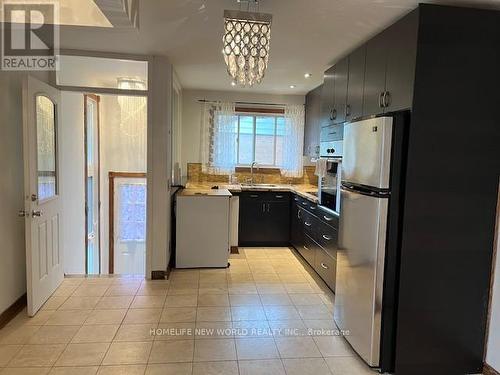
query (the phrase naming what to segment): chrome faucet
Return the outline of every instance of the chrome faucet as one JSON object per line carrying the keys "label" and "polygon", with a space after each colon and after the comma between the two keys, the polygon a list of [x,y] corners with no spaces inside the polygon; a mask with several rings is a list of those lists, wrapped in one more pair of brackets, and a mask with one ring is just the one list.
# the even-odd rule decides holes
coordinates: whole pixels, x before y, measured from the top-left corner
{"label": "chrome faucet", "polygon": [[253,163],[252,161],[251,168],[251,185],[254,185],[254,167],[257,166],[257,170],[258,168],[259,170],[258,163],[254,161]]}

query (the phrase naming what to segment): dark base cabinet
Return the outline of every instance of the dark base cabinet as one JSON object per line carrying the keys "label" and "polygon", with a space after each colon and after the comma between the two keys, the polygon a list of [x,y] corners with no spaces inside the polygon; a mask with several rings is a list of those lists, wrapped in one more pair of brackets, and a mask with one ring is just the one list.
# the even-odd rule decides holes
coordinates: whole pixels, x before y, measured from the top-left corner
{"label": "dark base cabinet", "polygon": [[240,198],[239,221],[239,246],[287,246],[290,242],[290,193],[286,192],[268,192],[253,191],[239,193]]}
{"label": "dark base cabinet", "polygon": [[301,211],[295,201],[299,199],[294,196],[294,200],[292,200],[291,209],[290,237],[290,244],[300,252],[304,244],[304,235],[303,224],[302,220]]}
{"label": "dark base cabinet", "polygon": [[305,235],[303,241],[302,246],[297,249],[303,258],[313,267],[314,267],[315,261],[315,256],[317,248],[317,245],[309,236]]}
{"label": "dark base cabinet", "polygon": [[315,204],[306,199],[295,195],[292,201],[291,242],[293,246],[331,289],[335,292],[336,266],[336,255],[338,239],[337,231],[338,225],[338,217],[322,210]]}

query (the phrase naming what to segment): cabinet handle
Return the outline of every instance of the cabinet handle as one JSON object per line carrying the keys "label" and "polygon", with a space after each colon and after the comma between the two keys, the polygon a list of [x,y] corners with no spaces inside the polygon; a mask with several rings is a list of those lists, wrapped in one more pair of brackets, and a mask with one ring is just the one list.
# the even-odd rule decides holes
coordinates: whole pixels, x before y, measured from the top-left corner
{"label": "cabinet handle", "polygon": [[351,115],[351,106],[348,104],[347,103],[345,109],[346,117],[347,117]]}
{"label": "cabinet handle", "polygon": [[301,212],[299,209],[297,212],[297,218],[300,219],[301,217]]}
{"label": "cabinet handle", "polygon": [[250,197],[253,198],[258,198],[259,196],[255,194],[251,194]]}
{"label": "cabinet handle", "polygon": [[322,236],[325,240],[329,241],[332,240],[332,237],[331,237],[327,235],[323,234]]}
{"label": "cabinet handle", "polygon": [[383,106],[383,100],[384,92],[381,92],[379,95],[379,107],[382,108],[383,108],[384,104]]}
{"label": "cabinet handle", "polygon": [[334,135],[338,133],[335,131],[330,132],[328,134],[330,135]]}
{"label": "cabinet handle", "polygon": [[267,206],[267,211],[269,214],[270,210],[270,203],[268,203]]}
{"label": "cabinet handle", "polygon": [[265,203],[263,203],[262,206],[262,212],[265,212]]}
{"label": "cabinet handle", "polygon": [[315,210],[317,208],[314,206],[310,206],[310,207],[311,210]]}
{"label": "cabinet handle", "polygon": [[295,201],[299,201],[299,198],[297,197],[294,198]]}
{"label": "cabinet handle", "polygon": [[306,222],[304,222],[305,225],[309,227],[312,226],[312,223]]}
{"label": "cabinet handle", "polygon": [[279,199],[284,197],[282,196],[284,195],[276,195],[275,197]]}
{"label": "cabinet handle", "polygon": [[386,91],[383,96],[383,104],[386,109],[388,106],[389,108],[391,99],[390,92]]}
{"label": "cabinet handle", "polygon": [[303,247],[305,250],[309,251],[309,247],[308,249],[304,244]]}
{"label": "cabinet handle", "polygon": [[321,267],[325,269],[329,269],[328,265],[327,267],[322,261],[321,263]]}
{"label": "cabinet handle", "polygon": [[302,205],[306,206],[308,203],[306,202],[302,202]]}
{"label": "cabinet handle", "polygon": [[333,113],[334,109],[332,108],[331,107],[329,114],[329,116],[330,120],[334,120]]}
{"label": "cabinet handle", "polygon": [[337,110],[335,109],[333,109],[332,114],[332,120],[335,120],[337,117]]}
{"label": "cabinet handle", "polygon": [[325,215],[323,217],[326,221],[330,221],[334,219]]}

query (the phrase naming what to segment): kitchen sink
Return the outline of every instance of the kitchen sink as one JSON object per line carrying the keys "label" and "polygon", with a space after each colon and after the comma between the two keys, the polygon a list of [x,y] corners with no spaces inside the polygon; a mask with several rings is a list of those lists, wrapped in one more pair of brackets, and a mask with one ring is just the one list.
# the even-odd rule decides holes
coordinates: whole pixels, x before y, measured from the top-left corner
{"label": "kitchen sink", "polygon": [[241,184],[242,188],[270,188],[280,186],[275,184],[274,184],[256,183],[254,184]]}

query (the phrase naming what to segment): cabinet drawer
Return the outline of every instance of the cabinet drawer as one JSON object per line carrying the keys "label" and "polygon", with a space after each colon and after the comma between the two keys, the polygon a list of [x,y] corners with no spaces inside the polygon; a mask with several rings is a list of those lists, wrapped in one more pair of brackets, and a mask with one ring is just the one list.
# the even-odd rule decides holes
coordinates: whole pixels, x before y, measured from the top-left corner
{"label": "cabinet drawer", "polygon": [[315,259],[314,268],[316,271],[330,288],[334,291],[335,290],[336,270],[336,259],[330,256],[323,250],[319,248],[315,253]]}
{"label": "cabinet drawer", "polygon": [[265,193],[266,199],[268,201],[285,201],[289,200],[290,196],[290,193],[288,192],[281,192],[277,191],[275,192],[269,192]]}
{"label": "cabinet drawer", "polygon": [[288,201],[290,194],[289,192],[283,192],[275,191],[277,192],[265,191],[245,191],[240,193],[240,199],[251,201],[264,201],[268,202],[275,201]]}
{"label": "cabinet drawer", "polygon": [[301,197],[297,195],[294,195],[294,200],[297,204],[300,207],[312,213],[316,214],[317,209],[318,211],[317,204],[305,198]]}
{"label": "cabinet drawer", "polygon": [[319,228],[319,220],[312,214],[304,209],[301,210],[301,215],[303,219],[305,233],[314,239],[317,237],[317,233]]}
{"label": "cabinet drawer", "polygon": [[338,234],[337,230],[330,226],[323,223],[318,224],[318,230],[316,233],[316,240],[321,247],[332,257],[336,257],[337,253],[338,243]]}
{"label": "cabinet drawer", "polygon": [[315,254],[318,248],[318,245],[314,243],[314,242],[311,238],[306,235],[304,237],[304,242],[301,248],[297,249],[302,256],[310,265],[314,267],[315,263]]}
{"label": "cabinet drawer", "polygon": [[339,216],[331,213],[324,210],[318,210],[318,216],[319,218],[323,223],[328,225],[334,228],[334,229],[338,229],[339,227]]}
{"label": "cabinet drawer", "polygon": [[321,129],[320,139],[322,143],[323,142],[338,141],[343,140],[343,127],[342,123],[337,125],[332,125]]}
{"label": "cabinet drawer", "polygon": [[240,193],[240,198],[241,200],[250,201],[264,201],[266,192],[253,192],[245,191]]}

